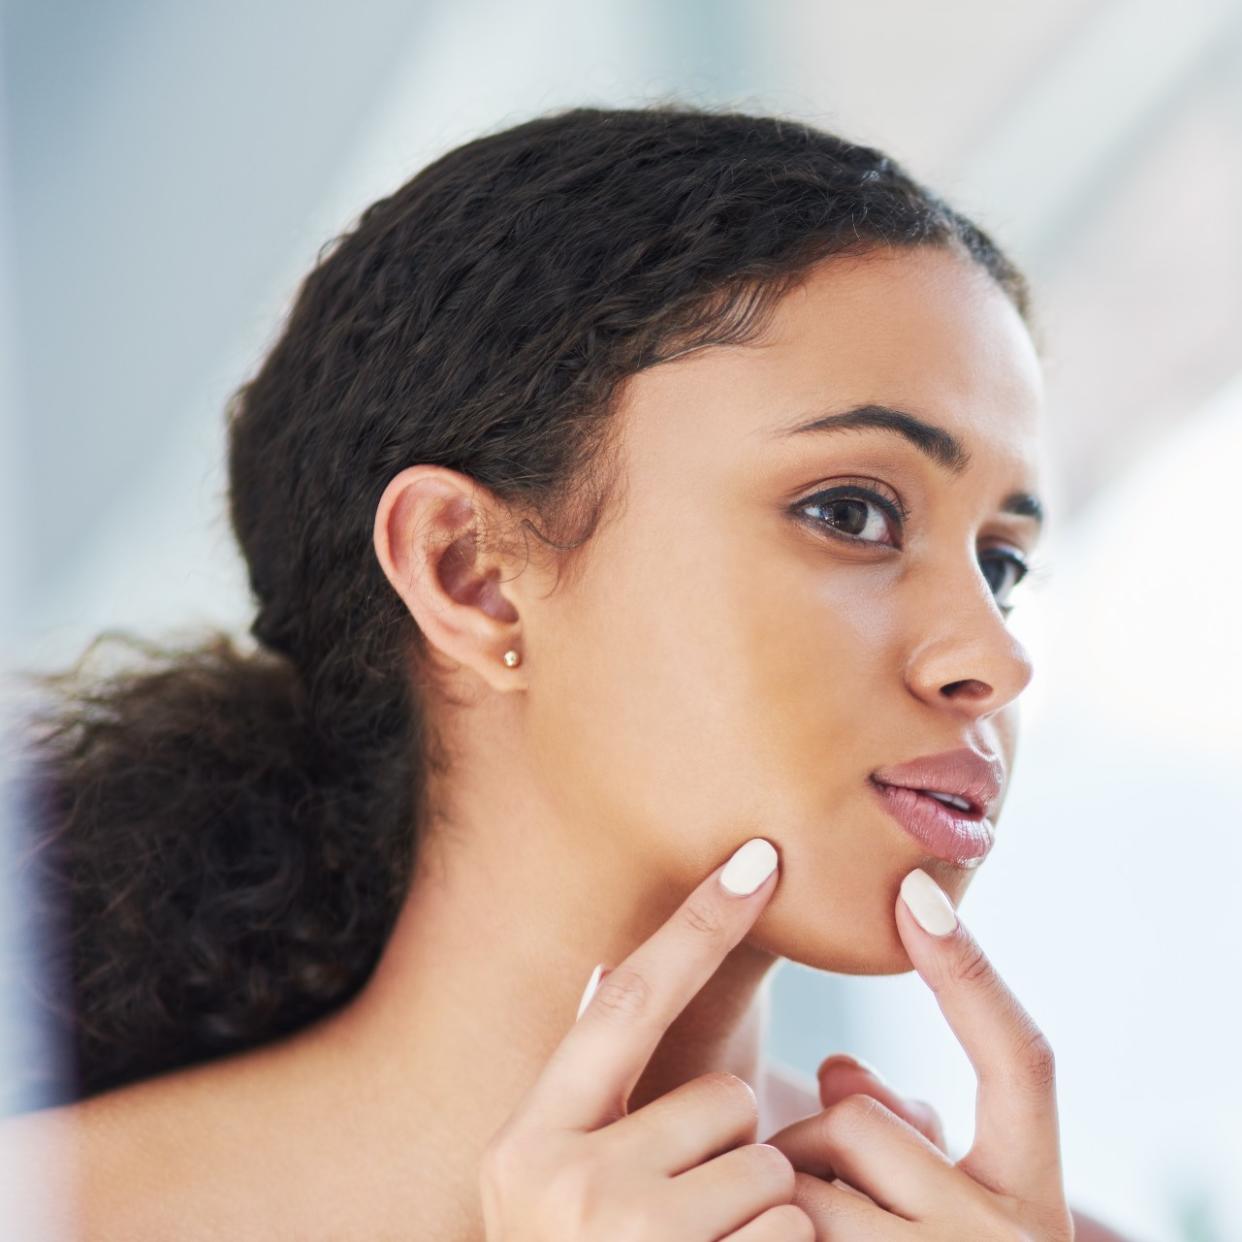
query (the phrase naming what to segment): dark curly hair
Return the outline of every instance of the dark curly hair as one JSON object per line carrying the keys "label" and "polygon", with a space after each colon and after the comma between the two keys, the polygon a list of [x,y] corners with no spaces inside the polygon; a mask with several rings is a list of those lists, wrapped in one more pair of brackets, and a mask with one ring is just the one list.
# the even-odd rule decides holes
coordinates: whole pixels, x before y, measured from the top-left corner
{"label": "dark curly hair", "polygon": [[[667,101],[639,108],[570,107],[479,137],[440,156],[321,249],[271,349],[227,407],[229,511],[257,607],[251,643],[215,629],[163,646],[112,630],[100,635],[67,672],[25,674],[40,691],[22,729],[20,848],[30,930],[45,947],[46,975],[21,967],[76,1070],[67,1077],[31,1063],[21,1104],[56,1104],[276,1038],[340,1006],[361,988],[377,961],[411,876],[429,765],[446,765],[416,690],[427,644],[382,571],[372,544],[376,505],[389,479],[411,463],[434,463],[466,473],[523,514],[535,535],[565,556],[588,540],[611,496],[610,415],[624,378],[691,348],[753,340],[780,298],[820,259],[895,247],[951,246],[990,272],[1030,326],[1027,282],[987,235],[881,152],[794,120]],[[90,669],[109,642],[141,652],[139,664]]]}

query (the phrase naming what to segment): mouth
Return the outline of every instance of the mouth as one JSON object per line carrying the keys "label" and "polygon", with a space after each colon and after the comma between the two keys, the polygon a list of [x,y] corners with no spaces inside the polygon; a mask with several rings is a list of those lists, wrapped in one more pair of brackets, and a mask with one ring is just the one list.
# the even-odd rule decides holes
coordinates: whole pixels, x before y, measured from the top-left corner
{"label": "mouth", "polygon": [[933,789],[902,785],[881,781],[873,776],[872,781],[883,788],[903,788],[924,797],[931,798],[942,804],[961,817],[977,821],[983,819],[985,814],[983,806],[974,798]]}
{"label": "mouth", "polygon": [[869,780],[885,809],[907,833],[938,858],[961,867],[977,867],[991,850],[995,837],[995,827],[979,803],[972,799],[936,791],[889,784],[871,776]]}
{"label": "mouth", "polygon": [[906,788],[934,798],[965,817],[977,820],[995,813],[1005,784],[1005,764],[997,753],[986,753],[969,746],[961,746],[954,750],[923,756],[909,761],[880,768],[871,773],[872,780],[889,786]]}

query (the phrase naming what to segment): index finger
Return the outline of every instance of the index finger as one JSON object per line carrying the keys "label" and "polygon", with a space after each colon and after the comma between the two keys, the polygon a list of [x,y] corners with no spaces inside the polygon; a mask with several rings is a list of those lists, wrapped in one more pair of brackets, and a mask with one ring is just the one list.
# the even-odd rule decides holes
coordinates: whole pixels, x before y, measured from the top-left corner
{"label": "index finger", "polygon": [[1061,1159],[1053,1051],[1043,1033],[996,970],[970,931],[961,922],[948,897],[927,873],[917,868],[902,880],[898,927],[916,970],[927,983],[976,1072],[978,1081],[975,1137],[970,1151],[958,1162],[964,1170],[993,1189],[1033,1199],[1061,1193]]}
{"label": "index finger", "polygon": [[527,1095],[521,1110],[524,1120],[589,1131],[625,1115],[625,1102],[667,1028],[748,932],[774,890],[778,859],[774,846],[758,836],[744,843],[727,861],[696,886],[671,916],[607,975],[579,1019],[560,1042]]}

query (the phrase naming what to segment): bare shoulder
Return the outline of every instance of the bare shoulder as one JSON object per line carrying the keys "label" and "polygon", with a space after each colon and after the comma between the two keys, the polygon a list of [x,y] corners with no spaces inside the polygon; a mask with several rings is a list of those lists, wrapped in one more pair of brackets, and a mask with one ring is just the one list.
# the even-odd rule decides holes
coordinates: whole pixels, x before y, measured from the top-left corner
{"label": "bare shoulder", "polygon": [[[171,1192],[158,1197],[169,1205],[175,1200],[176,1184],[168,1176],[187,1133],[184,1115],[179,1128],[165,1120],[163,1090],[176,1094],[175,1080],[170,1074],[168,1086],[154,1079],[76,1101],[7,1118],[0,1132],[5,1148],[31,1162],[31,1177],[44,1188],[30,1192],[40,1196],[34,1210],[52,1213],[57,1228],[71,1223],[82,1238],[125,1236],[136,1240],[167,1236],[159,1231],[172,1223],[166,1207],[157,1206],[155,1188]],[[180,1235],[193,1242],[195,1235],[179,1220]]]}
{"label": "bare shoulder", "polygon": [[67,1188],[83,1239],[124,1238],[139,1242],[175,1237],[181,1242],[217,1242],[222,1238],[243,1242],[273,1237],[273,1205],[291,1236],[310,1236],[298,1215],[309,1196],[292,1194],[292,1188],[317,1185],[299,1162],[304,1146],[289,1137],[309,1130],[312,1122],[289,1074],[276,1071],[268,1049],[259,1049],[155,1075],[30,1117],[24,1123],[28,1132],[58,1145],[63,1160],[73,1171],[72,1186]]}

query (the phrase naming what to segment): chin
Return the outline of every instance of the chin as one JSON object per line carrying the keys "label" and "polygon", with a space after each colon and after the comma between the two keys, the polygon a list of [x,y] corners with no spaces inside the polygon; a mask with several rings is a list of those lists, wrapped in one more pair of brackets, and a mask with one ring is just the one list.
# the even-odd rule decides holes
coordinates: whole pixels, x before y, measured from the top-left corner
{"label": "chin", "polygon": [[864,915],[851,916],[847,911],[841,919],[825,919],[821,901],[817,907],[791,901],[781,904],[778,891],[747,937],[750,943],[776,956],[786,958],[813,969],[849,975],[895,975],[909,973],[914,967],[897,930],[894,911],[897,890],[894,886],[892,900],[886,897]]}

